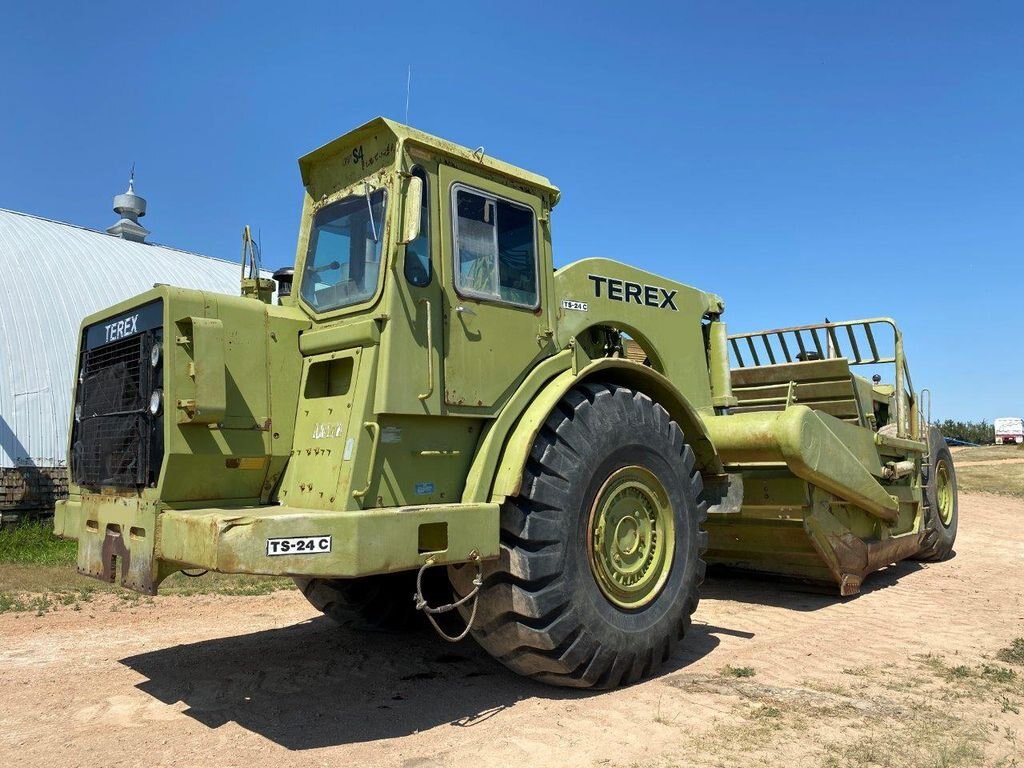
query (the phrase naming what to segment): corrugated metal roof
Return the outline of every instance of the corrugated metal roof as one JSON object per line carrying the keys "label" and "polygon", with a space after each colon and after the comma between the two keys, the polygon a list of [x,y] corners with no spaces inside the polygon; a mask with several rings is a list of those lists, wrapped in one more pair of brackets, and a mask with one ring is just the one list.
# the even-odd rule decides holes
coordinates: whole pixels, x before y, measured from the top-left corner
{"label": "corrugated metal roof", "polygon": [[86,316],[162,283],[238,295],[240,267],[235,263],[155,244],[131,242],[97,231],[0,208],[0,466],[7,467],[31,464],[45,468],[65,464],[78,326]]}

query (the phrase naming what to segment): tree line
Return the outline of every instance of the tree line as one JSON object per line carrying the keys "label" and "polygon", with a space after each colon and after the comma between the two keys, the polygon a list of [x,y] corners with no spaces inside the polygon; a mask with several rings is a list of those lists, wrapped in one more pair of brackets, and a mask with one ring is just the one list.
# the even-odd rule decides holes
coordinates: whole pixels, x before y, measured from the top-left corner
{"label": "tree line", "polygon": [[981,444],[990,444],[994,442],[994,429],[992,424],[984,420],[980,421],[966,421],[947,419],[935,424],[939,429],[942,435],[947,438],[952,438],[967,442]]}

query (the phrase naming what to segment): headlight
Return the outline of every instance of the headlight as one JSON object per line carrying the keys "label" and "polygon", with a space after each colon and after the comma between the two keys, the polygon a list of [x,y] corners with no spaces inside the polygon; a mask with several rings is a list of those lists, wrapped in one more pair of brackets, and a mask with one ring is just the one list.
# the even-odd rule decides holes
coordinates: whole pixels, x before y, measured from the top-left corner
{"label": "headlight", "polygon": [[162,346],[160,342],[156,342],[151,349],[150,361],[153,368],[156,368],[160,362],[162,351]]}
{"label": "headlight", "polygon": [[76,403],[74,407],[74,417],[76,422],[81,420],[82,408],[80,403]]}
{"label": "headlight", "polygon": [[156,389],[152,394],[150,399],[149,408],[150,413],[154,416],[158,415],[161,409],[162,403],[162,390]]}

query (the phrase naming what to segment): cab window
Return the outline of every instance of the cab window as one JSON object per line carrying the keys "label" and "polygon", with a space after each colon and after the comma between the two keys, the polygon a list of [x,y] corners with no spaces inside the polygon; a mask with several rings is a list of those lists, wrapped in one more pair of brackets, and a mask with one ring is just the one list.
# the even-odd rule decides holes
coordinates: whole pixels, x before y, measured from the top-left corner
{"label": "cab window", "polygon": [[419,236],[406,246],[404,273],[408,283],[418,287],[425,287],[430,283],[432,275],[429,244],[429,202],[428,181],[425,171],[420,167],[414,167],[411,174],[421,179],[423,186],[420,232]]}
{"label": "cab window", "polygon": [[385,215],[386,193],[382,188],[371,193],[355,195],[327,206],[315,214],[301,285],[301,296],[313,309],[321,312],[354,305],[370,299],[376,292],[380,276],[380,265]]}
{"label": "cab window", "polygon": [[494,300],[532,308],[538,305],[535,223],[534,209],[457,184],[453,189],[456,288],[462,295]]}

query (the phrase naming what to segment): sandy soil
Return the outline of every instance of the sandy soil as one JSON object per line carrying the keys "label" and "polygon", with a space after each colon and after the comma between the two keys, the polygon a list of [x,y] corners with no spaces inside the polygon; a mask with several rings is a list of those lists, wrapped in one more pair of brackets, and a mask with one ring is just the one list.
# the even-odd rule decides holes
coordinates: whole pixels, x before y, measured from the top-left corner
{"label": "sandy soil", "polygon": [[453,647],[427,633],[396,635],[334,625],[316,614],[296,591],[260,597],[169,597],[129,604],[114,595],[42,615],[0,614],[0,765],[312,766],[317,765],[455,766],[468,764],[550,766],[777,765],[781,766],[1018,765],[1024,746],[1024,668],[996,660],[996,652],[1024,633],[1024,501],[976,494],[962,496],[957,556],[943,564],[902,564],[868,580],[864,594],[851,600],[803,592],[786,585],[734,578],[709,579],[693,628],[680,653],[659,676],[630,688],[595,694],[557,690],[516,678],[468,642]]}
{"label": "sandy soil", "polygon": [[958,461],[955,466],[958,467],[981,466],[1003,465],[1010,464],[1019,464],[1024,463],[1024,458],[1003,458],[999,459],[991,459],[975,461]]}

